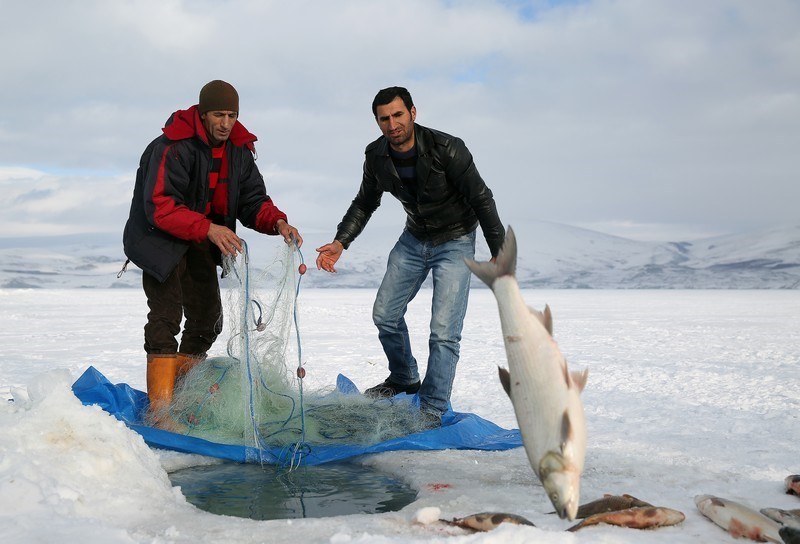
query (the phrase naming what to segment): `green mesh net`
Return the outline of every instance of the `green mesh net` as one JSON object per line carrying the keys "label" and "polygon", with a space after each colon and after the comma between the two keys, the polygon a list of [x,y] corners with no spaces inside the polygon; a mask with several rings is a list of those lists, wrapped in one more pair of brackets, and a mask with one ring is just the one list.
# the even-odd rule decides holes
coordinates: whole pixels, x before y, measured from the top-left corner
{"label": "green mesh net", "polygon": [[273,261],[259,275],[251,277],[248,251],[245,243],[245,251],[235,258],[225,258],[222,287],[227,335],[225,356],[208,358],[198,362],[178,380],[172,402],[162,413],[150,414],[150,423],[168,421],[171,431],[219,443],[249,446],[260,450],[286,448],[293,463],[299,464],[305,448],[318,444],[349,444],[370,445],[425,429],[426,423],[410,399],[373,399],[332,389],[309,392],[304,390],[305,368],[303,364],[301,336],[298,325],[298,297],[300,290],[302,255],[296,245],[287,245],[276,253]]}

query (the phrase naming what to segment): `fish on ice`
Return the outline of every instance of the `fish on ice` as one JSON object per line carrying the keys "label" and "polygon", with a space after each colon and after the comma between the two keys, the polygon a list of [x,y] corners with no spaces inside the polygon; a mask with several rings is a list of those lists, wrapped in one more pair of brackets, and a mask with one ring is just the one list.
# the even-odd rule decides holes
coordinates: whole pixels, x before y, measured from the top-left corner
{"label": "fish on ice", "polygon": [[779,534],[780,524],[760,513],[738,502],[710,495],[696,495],[695,500],[697,507],[702,514],[736,538],[744,537],[757,542],[772,542],[779,543],[783,542]]}
{"label": "fish on ice", "polygon": [[586,447],[586,425],[580,394],[586,383],[588,371],[571,373],[552,335],[552,315],[548,305],[542,312],[528,308],[523,298],[516,277],[517,245],[513,230],[509,226],[503,246],[494,262],[465,261],[470,270],[492,289],[497,302],[509,369],[499,368],[500,380],[512,403],[529,463],[542,484],[559,517],[574,520],[579,506],[580,478],[583,470]]}
{"label": "fish on ice", "polygon": [[590,525],[606,524],[629,528],[646,529],[676,525],[685,520],[685,515],[680,511],[664,507],[646,506],[640,506],[620,510],[597,513],[587,517],[577,524],[566,530],[573,532]]}
{"label": "fish on ice", "polygon": [[790,525],[800,529],[800,509],[787,510],[776,508],[763,508],[759,511],[764,515],[777,522],[782,525]]}
{"label": "fish on ice", "polygon": [[579,506],[577,513],[576,518],[581,519],[600,513],[617,511],[637,507],[645,507],[654,505],[628,494],[618,495],[605,494],[602,498],[587,503]]}
{"label": "fish on ice", "polygon": [[441,521],[448,524],[471,530],[484,532],[493,530],[503,523],[508,523],[520,525],[536,526],[531,522],[520,515],[498,512],[484,512],[460,518],[454,518],[450,521],[442,519]]}

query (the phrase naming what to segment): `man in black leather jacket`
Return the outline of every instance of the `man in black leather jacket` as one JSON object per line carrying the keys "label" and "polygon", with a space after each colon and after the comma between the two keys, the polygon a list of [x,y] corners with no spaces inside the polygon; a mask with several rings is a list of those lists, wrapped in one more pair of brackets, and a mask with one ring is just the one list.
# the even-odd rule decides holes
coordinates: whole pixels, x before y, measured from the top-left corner
{"label": "man in black leather jacket", "polygon": [[[361,187],[339,225],[333,242],[318,248],[317,267],[332,273],[342,253],[361,232],[380,203],[383,192],[389,192],[401,202],[407,215],[405,229],[390,254],[386,271],[373,307],[373,317],[389,366],[390,375],[384,382],[364,391],[370,397],[388,397],[400,393],[419,394],[420,409],[429,425],[440,425],[442,414],[447,410],[460,351],[461,332],[467,305],[471,275],[463,260],[474,258],[476,229],[480,225],[493,258],[497,255],[504,239],[504,229],[497,212],[493,194],[482,179],[464,142],[459,138],[415,124],[416,110],[409,92],[403,87],[391,87],[378,92],[371,107],[383,135],[366,147]],[[433,294],[429,357],[424,381],[420,382],[417,362],[412,354],[408,330],[404,317],[409,304],[430,272],[433,277]]]}

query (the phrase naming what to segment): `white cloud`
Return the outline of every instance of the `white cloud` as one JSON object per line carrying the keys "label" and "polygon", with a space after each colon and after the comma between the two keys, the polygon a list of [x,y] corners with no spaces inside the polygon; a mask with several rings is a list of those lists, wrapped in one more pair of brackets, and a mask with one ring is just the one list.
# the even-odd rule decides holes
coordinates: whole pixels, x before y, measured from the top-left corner
{"label": "white cloud", "polygon": [[[621,223],[672,225],[677,236],[689,227],[701,235],[794,220],[800,189],[795,181],[800,157],[800,5],[790,0],[771,0],[768,7],[744,0],[673,1],[597,0],[578,2],[437,2],[413,0],[401,6],[368,0],[275,2],[249,0],[144,2],[100,1],[72,3],[12,4],[4,15],[20,24],[7,26],[1,39],[21,53],[0,58],[4,79],[14,83],[0,87],[0,100],[7,105],[0,121],[0,166],[107,174],[132,178],[142,151],[172,111],[194,104],[201,84],[218,77],[233,82],[240,91],[243,123],[258,136],[259,164],[271,163],[279,173],[271,193],[287,195],[283,208],[323,209],[345,206],[307,219],[334,227],[358,187],[363,147],[378,135],[369,107],[378,88],[405,83],[416,99],[420,122],[463,137],[497,197],[504,222],[522,216],[579,224]],[[63,190],[82,191],[81,184],[64,177]],[[302,203],[291,200],[300,187],[307,193]]]}
{"label": "white cloud", "polygon": [[[153,48],[164,53],[172,49],[176,49],[190,54],[209,40],[221,40],[227,28],[234,23],[235,19],[224,13],[224,5],[176,0],[137,0],[133,1],[100,2],[95,5],[98,9],[97,19],[105,22],[112,31],[123,32],[132,31],[131,39],[139,43],[137,38],[141,38]],[[218,46],[225,42],[217,41]]]}
{"label": "white cloud", "polygon": [[102,232],[121,232],[126,219],[132,193],[133,179],[127,176],[110,176],[54,175],[28,168],[0,168],[0,191],[5,196],[0,201],[0,237],[20,237]]}

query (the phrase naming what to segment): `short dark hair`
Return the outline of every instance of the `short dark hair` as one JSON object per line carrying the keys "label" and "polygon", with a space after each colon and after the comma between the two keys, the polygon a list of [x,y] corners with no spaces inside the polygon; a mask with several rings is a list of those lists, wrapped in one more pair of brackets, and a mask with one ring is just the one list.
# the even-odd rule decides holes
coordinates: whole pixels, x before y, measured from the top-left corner
{"label": "short dark hair", "polygon": [[409,92],[405,87],[393,86],[380,90],[375,97],[372,104],[372,109],[373,115],[377,117],[377,107],[381,105],[385,105],[390,103],[398,97],[400,97],[409,111],[414,106],[412,98]]}

